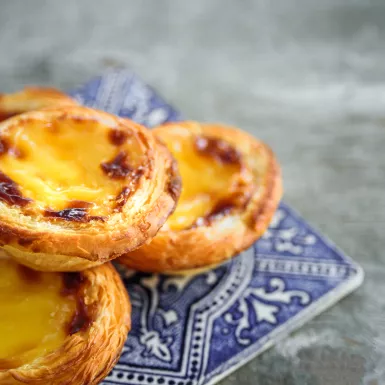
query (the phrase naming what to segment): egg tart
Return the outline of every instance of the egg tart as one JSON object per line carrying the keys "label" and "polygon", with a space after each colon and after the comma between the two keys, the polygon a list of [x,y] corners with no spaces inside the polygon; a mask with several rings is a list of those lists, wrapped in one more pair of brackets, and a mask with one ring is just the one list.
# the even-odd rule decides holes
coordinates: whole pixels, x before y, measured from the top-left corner
{"label": "egg tart", "polygon": [[15,116],[0,123],[0,244],[4,251],[18,262],[37,270],[46,271],[79,271],[105,262],[134,249],[153,237],[175,207],[180,191],[180,179],[175,162],[169,151],[145,128],[127,119],[122,119],[104,112],[78,106],[68,106],[29,112]]}
{"label": "egg tart", "polygon": [[43,272],[32,270],[9,259],[2,257],[0,263],[0,385],[26,384],[43,385],[86,385],[97,384],[106,376],[118,359],[131,325],[131,309],[127,293],[117,272],[110,263],[81,272],[67,272],[63,273]]}
{"label": "egg tart", "polygon": [[54,88],[34,87],[27,87],[18,92],[9,94],[0,94],[0,121],[4,120],[10,117],[29,111],[56,106],[77,105],[76,101],[60,91]]}
{"label": "egg tart", "polygon": [[176,209],[152,241],[136,250],[121,256],[120,262],[131,268],[151,272],[181,272],[187,270],[213,266],[235,255],[252,245],[266,230],[278,205],[282,192],[280,168],[274,155],[268,146],[239,129],[211,124],[202,124],[194,122],[182,122],[166,124],[155,129],[154,134],[167,145],[177,161],[182,180],[182,192]]}

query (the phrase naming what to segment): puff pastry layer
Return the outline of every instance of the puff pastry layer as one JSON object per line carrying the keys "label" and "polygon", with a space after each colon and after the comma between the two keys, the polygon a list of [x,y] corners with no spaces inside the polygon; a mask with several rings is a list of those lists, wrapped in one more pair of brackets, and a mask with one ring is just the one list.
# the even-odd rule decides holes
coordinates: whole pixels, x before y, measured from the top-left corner
{"label": "puff pastry layer", "polygon": [[154,130],[155,135],[164,141],[177,160],[182,179],[183,189],[176,209],[152,241],[136,250],[121,256],[120,262],[131,268],[151,272],[178,272],[215,265],[237,254],[247,248],[261,236],[268,226],[276,209],[282,194],[282,187],[280,169],[276,159],[270,148],[263,143],[238,129],[212,124],[202,124],[194,122],[182,122],[163,125]]}
{"label": "puff pastry layer", "polygon": [[11,118],[0,123],[0,244],[6,252],[20,263],[35,269],[45,271],[76,271],[100,264],[138,247],[156,234],[174,208],[180,192],[180,179],[174,159],[164,145],[160,144],[148,130],[134,122],[99,111],[79,106],[68,106],[29,112]]}
{"label": "puff pastry layer", "polygon": [[4,120],[10,117],[29,111],[56,106],[77,105],[76,101],[60,91],[54,88],[32,87],[27,87],[18,92],[9,94],[0,94],[0,121]]}
{"label": "puff pastry layer", "polygon": [[0,281],[1,288],[0,329],[1,344],[0,349],[0,385],[26,384],[43,385],[86,385],[97,384],[106,376],[118,359],[131,324],[131,309],[127,294],[118,274],[110,263],[78,273],[54,273],[38,272],[17,264],[8,259],[0,259],[1,276]]}

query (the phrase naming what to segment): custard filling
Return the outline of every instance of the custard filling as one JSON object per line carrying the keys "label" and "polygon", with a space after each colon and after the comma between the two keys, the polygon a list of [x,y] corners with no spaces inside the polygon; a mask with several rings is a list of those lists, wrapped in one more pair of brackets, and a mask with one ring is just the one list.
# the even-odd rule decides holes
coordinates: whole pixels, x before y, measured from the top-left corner
{"label": "custard filling", "polygon": [[[114,209],[120,193],[131,184],[129,182],[143,161],[143,147],[136,135],[124,127],[119,127],[113,122],[85,119],[64,115],[60,118],[44,120],[27,118],[15,124],[6,126],[0,133],[0,181],[5,188],[0,188],[0,200],[12,205],[35,207],[42,211],[47,210],[48,216],[53,212],[60,212],[54,217],[60,217],[64,210],[76,208],[85,211],[93,217],[109,215]],[[9,196],[15,197],[19,194],[25,201],[10,200]],[[5,195],[11,190],[11,194]]]}
{"label": "custard filling", "polygon": [[18,367],[46,354],[60,347],[68,333],[68,327],[76,311],[76,299],[72,295],[63,295],[63,274],[35,272],[8,259],[0,259],[0,371]]}
{"label": "custard filling", "polygon": [[20,91],[9,94],[0,94],[0,121],[25,112],[49,107],[57,105],[77,105],[76,101],[72,99],[65,94],[58,90],[53,88],[35,87],[28,87]]}
{"label": "custard filling", "polygon": [[232,197],[239,187],[239,183],[244,179],[245,170],[240,153],[228,143],[220,139],[211,137],[194,135],[187,129],[178,126],[174,128],[157,129],[156,134],[167,146],[177,161],[182,180],[182,192],[175,211],[168,219],[165,227],[176,231],[189,228],[199,224],[199,219],[205,218],[216,211],[231,209],[233,205]]}

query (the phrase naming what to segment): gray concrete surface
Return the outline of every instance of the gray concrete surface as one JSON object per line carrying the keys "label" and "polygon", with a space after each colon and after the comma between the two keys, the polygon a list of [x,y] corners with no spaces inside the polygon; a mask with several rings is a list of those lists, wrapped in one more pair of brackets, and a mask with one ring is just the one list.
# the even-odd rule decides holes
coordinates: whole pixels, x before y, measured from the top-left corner
{"label": "gray concrete surface", "polygon": [[238,384],[366,384],[385,384],[385,253],[384,249],[385,207],[385,1],[331,0],[234,1],[220,0],[168,1],[152,0],[132,1],[124,0],[94,1],[90,0],[44,1],[0,0],[0,92],[16,90],[26,84],[47,84],[69,89],[111,64],[129,65],[183,111],[186,116],[200,120],[219,121],[237,125],[264,139],[275,149],[284,168],[285,199],[363,265],[366,271],[366,281],[361,289],[310,323],[284,342],[257,358],[223,381],[223,385]]}

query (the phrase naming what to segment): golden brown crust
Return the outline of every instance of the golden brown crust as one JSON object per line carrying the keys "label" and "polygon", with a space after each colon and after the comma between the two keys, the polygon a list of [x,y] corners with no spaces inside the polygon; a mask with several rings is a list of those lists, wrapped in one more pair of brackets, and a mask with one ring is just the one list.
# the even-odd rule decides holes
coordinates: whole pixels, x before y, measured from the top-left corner
{"label": "golden brown crust", "polygon": [[16,206],[12,206],[0,201],[0,244],[8,254],[20,263],[41,271],[76,271],[98,265],[136,248],[153,237],[174,209],[180,192],[177,181],[179,177],[175,162],[169,151],[157,141],[150,131],[136,123],[100,111],[78,106],[63,107],[30,112],[17,116],[0,123],[0,133],[8,127],[26,122],[30,119],[39,119],[43,121],[58,119],[98,120],[136,132],[145,151],[146,165],[136,187],[135,193],[114,212],[102,221],[93,220],[86,223],[63,221],[48,218]]}
{"label": "golden brown crust", "polygon": [[0,385],[30,384],[35,385],[89,385],[98,384],[110,371],[118,359],[131,326],[131,307],[126,290],[118,274],[112,265],[109,263],[102,266],[87,270],[81,273],[84,279],[79,293],[87,307],[93,308],[93,322],[86,330],[67,336],[62,346],[58,349],[29,363],[14,369],[0,371]]}
{"label": "golden brown crust", "polygon": [[164,226],[152,241],[136,250],[120,257],[119,262],[131,268],[142,271],[155,272],[175,272],[203,267],[217,264],[235,255],[249,247],[262,235],[267,228],[279,203],[282,193],[282,185],[280,168],[274,155],[269,147],[246,133],[234,128],[210,124],[200,124],[192,122],[183,122],[164,125],[156,129],[155,133],[163,130],[167,130],[177,125],[188,129],[196,134],[223,139],[235,147],[242,155],[243,159],[252,170],[256,187],[247,205],[243,210],[224,215],[208,224],[177,231],[168,230]]}
{"label": "golden brown crust", "polygon": [[53,88],[37,87],[27,87],[18,92],[9,94],[0,94],[0,121],[25,112],[49,107],[58,106],[77,105],[76,101],[67,95],[58,90]]}

